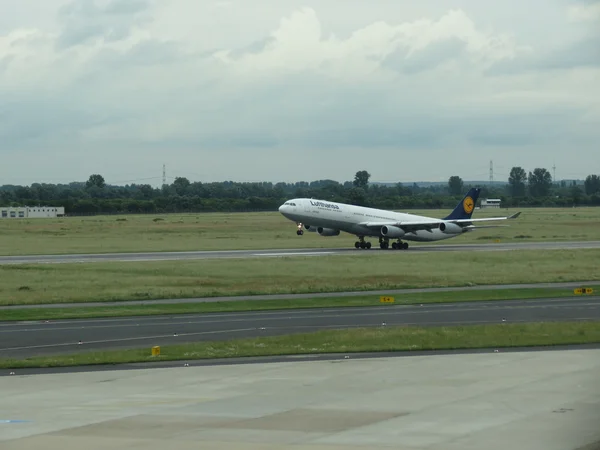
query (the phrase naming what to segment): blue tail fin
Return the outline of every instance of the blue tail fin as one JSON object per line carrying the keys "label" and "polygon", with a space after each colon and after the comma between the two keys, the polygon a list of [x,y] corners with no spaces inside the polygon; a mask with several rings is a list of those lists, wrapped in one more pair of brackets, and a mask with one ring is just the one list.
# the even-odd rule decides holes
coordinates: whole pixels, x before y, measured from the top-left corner
{"label": "blue tail fin", "polygon": [[477,188],[471,188],[468,192],[458,205],[454,209],[451,214],[444,218],[443,220],[449,220],[470,219],[475,208],[476,203],[480,193],[481,189]]}

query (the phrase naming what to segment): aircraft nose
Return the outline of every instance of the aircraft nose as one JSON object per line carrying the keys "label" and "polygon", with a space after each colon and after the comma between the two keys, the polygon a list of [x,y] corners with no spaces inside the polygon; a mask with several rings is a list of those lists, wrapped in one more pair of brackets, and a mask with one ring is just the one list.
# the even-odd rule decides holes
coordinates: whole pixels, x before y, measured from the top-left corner
{"label": "aircraft nose", "polygon": [[285,204],[282,204],[278,209],[280,213],[283,213],[285,209]]}

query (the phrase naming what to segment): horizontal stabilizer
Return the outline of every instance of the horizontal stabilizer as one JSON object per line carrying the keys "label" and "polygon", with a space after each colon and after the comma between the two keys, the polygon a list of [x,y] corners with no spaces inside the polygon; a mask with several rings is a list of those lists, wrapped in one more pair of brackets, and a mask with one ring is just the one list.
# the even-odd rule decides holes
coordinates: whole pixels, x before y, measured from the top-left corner
{"label": "horizontal stabilizer", "polygon": [[521,213],[519,212],[517,213],[507,217],[493,217],[489,218],[467,219],[451,220],[447,222],[449,222],[459,224],[464,224],[480,222],[484,222],[504,220],[512,220],[517,218]]}

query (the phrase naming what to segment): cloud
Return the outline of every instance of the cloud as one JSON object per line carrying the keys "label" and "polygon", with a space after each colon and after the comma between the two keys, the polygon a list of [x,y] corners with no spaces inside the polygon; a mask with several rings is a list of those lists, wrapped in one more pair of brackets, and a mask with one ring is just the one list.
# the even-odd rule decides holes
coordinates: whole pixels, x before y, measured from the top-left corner
{"label": "cloud", "polygon": [[277,29],[272,32],[268,38],[256,43],[245,51],[221,51],[214,56],[222,63],[241,76],[275,76],[300,70],[309,70],[340,78],[354,79],[374,76],[373,72],[383,68],[413,72],[448,61],[465,62],[484,67],[497,61],[516,56],[528,48],[518,46],[510,35],[487,33],[478,30],[472,20],[461,10],[450,11],[437,20],[424,19],[397,24],[378,21],[358,30],[345,40],[333,36],[323,37],[322,26],[314,9],[303,8],[282,19]]}
{"label": "cloud", "polygon": [[61,7],[58,13],[59,18],[64,25],[64,30],[57,39],[56,44],[60,50],[90,42],[98,39],[102,39],[109,42],[122,40],[130,36],[133,28],[142,23],[145,19],[142,13],[148,11],[149,3],[142,0],[113,0],[103,6],[99,5],[96,0],[78,0]]}
{"label": "cloud", "polygon": [[[68,135],[83,127],[87,127],[101,121],[99,114],[77,108],[75,104],[62,101],[61,99],[53,96],[46,96],[35,98],[29,98],[16,94],[11,96],[3,95],[0,111],[0,140],[11,142],[20,141],[24,143],[33,142],[43,143],[49,136],[61,136]],[[55,106],[61,103],[60,114],[56,114]]]}
{"label": "cloud", "polygon": [[600,34],[589,37],[566,47],[553,52],[539,61],[537,67],[541,69],[562,69],[589,66],[600,67]]}
{"label": "cloud", "polygon": [[[281,0],[275,7],[262,0],[250,7],[244,2],[197,3],[190,0],[164,2],[86,0],[56,8],[55,27],[22,22],[0,37],[0,155],[11,154],[9,168],[52,150],[69,159],[53,161],[57,171],[69,164],[76,170],[88,170],[92,162],[106,168],[106,178],[118,177],[119,166],[102,162],[103,158],[129,162],[145,174],[164,162],[187,168],[197,164],[215,178],[242,179],[278,178],[348,177],[362,164],[378,178],[409,178],[419,171],[446,177],[447,170],[466,170],[472,173],[479,159],[546,160],[549,150],[568,155],[566,165],[589,154],[599,133],[593,123],[600,113],[597,101],[598,47],[597,34],[575,32],[581,25],[568,25],[577,14],[557,8],[570,32],[562,47],[531,38],[528,27],[515,28],[495,22],[495,7],[476,10],[464,0],[463,8],[445,9],[445,2],[430,10],[385,1],[370,18],[363,18],[351,4],[341,13],[337,3],[326,0],[312,8],[298,6],[296,0]],[[553,21],[547,32],[563,36]],[[30,165],[26,177],[35,177],[36,171]],[[194,4],[200,12],[190,17]],[[541,16],[537,29],[547,24]],[[568,147],[580,144],[575,154]]]}
{"label": "cloud", "polygon": [[409,55],[406,48],[399,48],[395,50],[382,61],[383,67],[409,74],[415,74],[424,71],[437,68],[442,64],[454,61],[461,64],[468,64],[467,43],[459,38],[454,37],[446,40],[433,43],[423,49],[415,51]]}
{"label": "cloud", "polygon": [[501,61],[490,67],[486,73],[492,75],[500,75],[521,74],[526,72],[556,70],[571,70],[575,68],[594,67],[600,67],[600,34],[588,36],[574,43],[567,44],[566,46],[540,54],[536,54],[527,58],[517,58],[509,60]]}
{"label": "cloud", "polygon": [[596,0],[590,0],[586,1],[580,1],[576,4],[569,7],[568,12],[568,17],[570,21],[577,22],[589,22],[600,21],[600,1]]}

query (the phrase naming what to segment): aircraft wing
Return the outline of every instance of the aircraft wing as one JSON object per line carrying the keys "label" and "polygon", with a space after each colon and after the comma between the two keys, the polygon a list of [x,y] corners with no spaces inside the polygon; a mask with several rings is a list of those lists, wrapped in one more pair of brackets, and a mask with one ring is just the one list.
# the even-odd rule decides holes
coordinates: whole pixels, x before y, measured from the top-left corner
{"label": "aircraft wing", "polygon": [[432,229],[437,228],[442,221],[442,220],[439,221],[415,222],[394,222],[390,221],[386,222],[362,222],[358,225],[366,227],[376,229],[385,226],[391,226],[403,229],[407,233],[422,230],[432,231]]}
{"label": "aircraft wing", "polygon": [[483,225],[481,226],[469,225],[467,226],[466,226],[462,229],[469,230],[481,229],[496,228],[501,228],[510,227],[506,225]]}
{"label": "aircraft wing", "polygon": [[[474,223],[516,219],[522,212],[517,213],[507,217],[498,217],[474,219],[456,219],[452,220],[434,219],[426,221],[418,221],[396,222],[389,221],[385,222],[362,222],[358,224],[370,228],[379,228],[383,226],[393,226],[403,229],[406,233],[422,230],[431,231],[435,228],[438,228],[440,223],[445,222],[454,223],[470,229],[479,228],[484,228],[480,227],[468,226]],[[491,228],[495,226],[487,226]]]}

